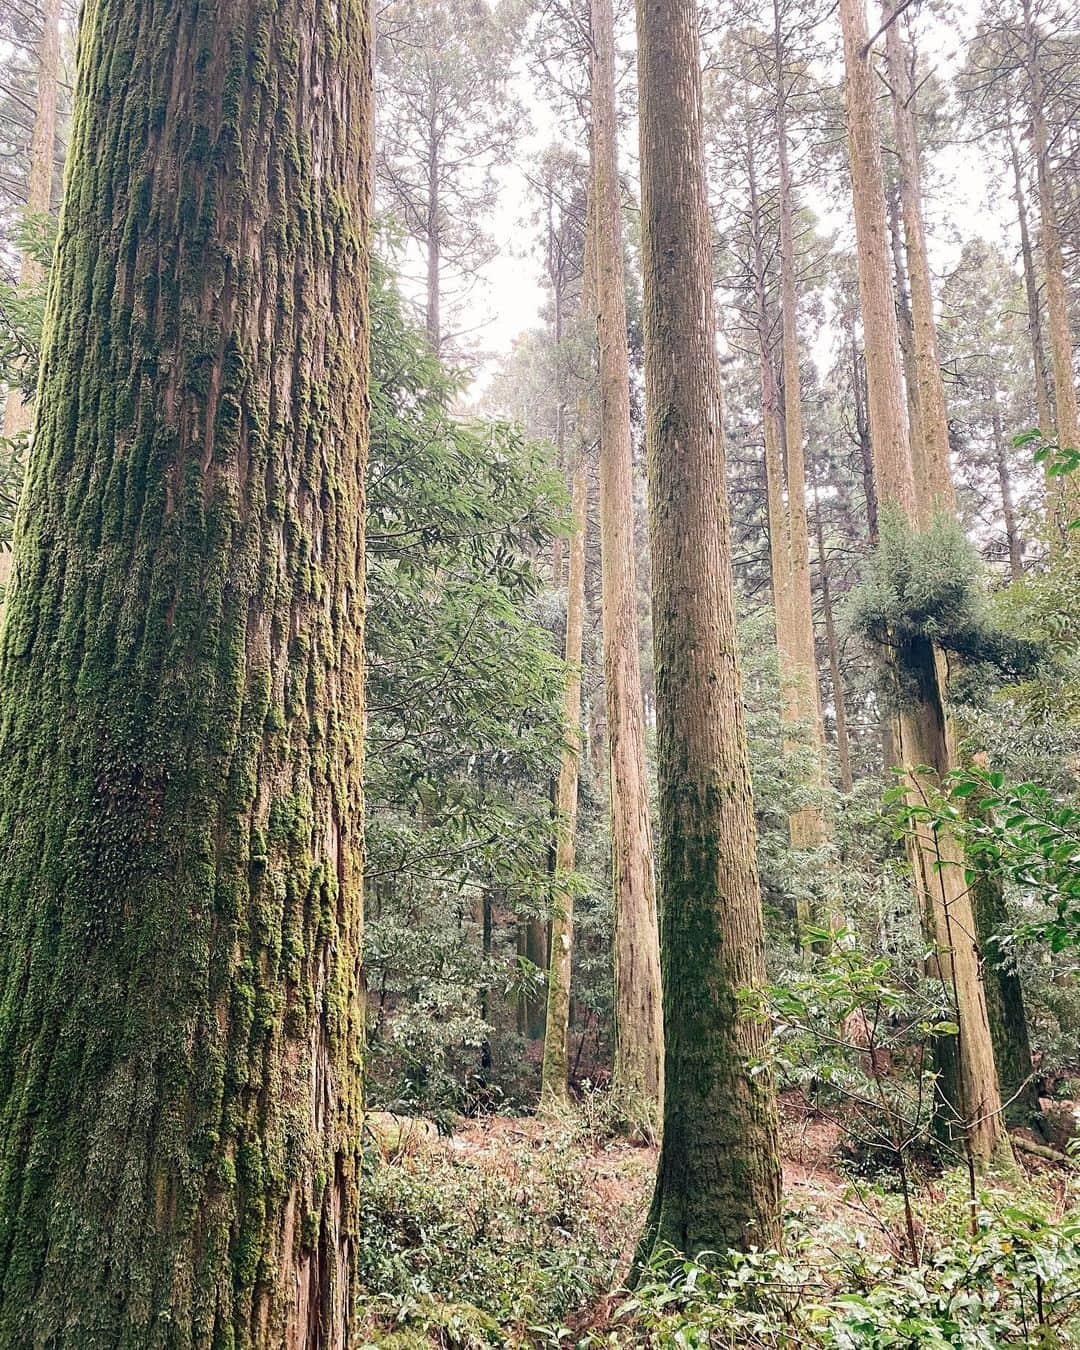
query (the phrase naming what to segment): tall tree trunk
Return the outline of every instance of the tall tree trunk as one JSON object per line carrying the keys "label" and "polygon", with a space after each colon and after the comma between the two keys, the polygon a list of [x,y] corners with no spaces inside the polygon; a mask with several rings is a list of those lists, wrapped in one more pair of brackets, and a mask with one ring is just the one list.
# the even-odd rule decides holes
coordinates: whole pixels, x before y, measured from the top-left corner
{"label": "tall tree trunk", "polygon": [[915,481],[923,523],[928,523],[936,512],[954,515],[956,504],[949,464],[948,421],[939,358],[923,213],[918,146],[914,104],[915,92],[911,54],[900,34],[897,18],[893,20],[886,33],[888,69],[892,100],[894,132],[899,166],[899,187],[906,248],[906,267],[910,289],[913,345],[918,414],[918,434],[922,442],[917,460],[923,471]]}
{"label": "tall tree trunk", "polygon": [[820,506],[815,497],[815,522],[822,600],[833,700],[834,724],[841,791],[849,795],[853,789],[853,778],[847,722],[846,705],[828,568]]}
{"label": "tall tree trunk", "polygon": [[906,397],[908,434],[916,480],[919,479],[923,441],[918,400],[918,382],[915,355],[914,323],[912,315],[905,258],[898,183],[890,182],[887,186],[887,208],[896,300],[896,314]]}
{"label": "tall tree trunk", "polygon": [[697,9],[692,0],[640,0],[638,11],[646,407],[650,494],[660,813],[659,847],[666,1058],[664,1132],[652,1205],[638,1251],[639,1262],[665,1244],[688,1253],[773,1243],[778,1238],[780,1183],[775,1095],[769,1074],[750,1071],[764,1049],[765,1027],[740,1007],[739,992],[759,988],[764,979],[763,923],[734,619],[719,372],[715,343],[709,219],[705,188]]}
{"label": "tall tree trunk", "polygon": [[[56,139],[56,119],[60,56],[60,0],[44,0],[42,8],[42,30],[37,51],[37,87],[35,113],[30,149],[30,162],[26,206],[28,213],[42,216],[50,211]],[[30,430],[32,411],[17,384],[8,388],[4,409],[3,437],[10,442]],[[19,287],[35,287],[41,280],[41,266],[29,253],[22,253],[19,264]],[[6,587],[11,573],[12,553],[5,549],[0,551],[0,588]]]}
{"label": "tall tree trunk", "polygon": [[862,479],[867,518],[868,537],[871,545],[876,546],[879,535],[878,504],[873,465],[873,450],[870,436],[865,356],[860,356],[853,333],[851,339],[852,388]]}
{"label": "tall tree trunk", "polygon": [[868,37],[864,0],[839,0],[844,42],[845,90],[856,238],[858,282],[863,323],[868,419],[879,508],[891,506],[911,521],[917,517],[914,480],[910,454],[895,303],[890,274],[886,198],[875,103],[875,78],[866,48]]}
{"label": "tall tree trunk", "polygon": [[563,710],[565,744],[562,752],[555,807],[557,837],[550,947],[546,1024],[541,1084],[540,1111],[556,1115],[568,1102],[568,1054],[574,913],[573,874],[575,869],[579,766],[582,747],[581,670],[585,601],[585,572],[588,478],[583,446],[579,451],[573,476],[572,497],[573,536],[570,543],[565,652],[567,674]]}
{"label": "tall tree trunk", "polygon": [[[776,87],[776,118],[778,143],[783,394],[789,548],[791,575],[791,629],[790,646],[798,716],[813,753],[810,787],[820,787],[826,777],[824,762],[825,744],[816,659],[807,516],[799,338],[797,324],[797,277],[795,247],[795,208],[787,128],[786,62],[781,29],[779,0],[774,0],[774,44]],[[789,815],[789,828],[792,846],[802,849],[818,848],[824,841],[827,833],[821,807],[812,803]]]}
{"label": "tall tree trunk", "polygon": [[783,431],[781,423],[781,402],[774,362],[773,342],[767,300],[766,249],[753,152],[750,103],[747,99],[747,139],[752,283],[755,303],[754,314],[759,356],[759,372],[771,583],[778,660],[783,701],[782,716],[785,721],[798,721],[798,706],[793,697],[795,684],[792,674],[791,630],[792,584],[789,530],[784,496]]}
{"label": "tall tree trunk", "polygon": [[331,11],[309,0],[225,0],[212,7],[158,0],[99,0],[84,16],[70,168],[48,317],[36,428],[0,661],[0,819],[7,822],[0,875],[0,1335],[3,1345],[213,1346],[345,1350],[351,1311],[360,1159],[363,549],[371,71],[368,14],[350,0]]}
{"label": "tall tree trunk", "polygon": [[995,464],[1002,504],[1002,514],[1006,537],[1010,566],[1010,576],[1013,581],[1019,581],[1023,575],[1021,544],[1017,524],[1010,472],[996,385],[991,384],[992,427],[995,456]]}
{"label": "tall tree trunk", "polygon": [[[864,0],[840,0],[846,78],[845,85],[857,244],[859,282],[864,324],[875,479],[880,503],[912,528],[917,528],[919,509],[909,448],[904,433],[901,372],[886,239],[886,206]],[[913,841],[913,872],[944,983],[954,1002],[959,1032],[954,1042],[959,1064],[955,1112],[971,1155],[980,1165],[1008,1155],[969,894],[964,879],[964,854],[954,835],[920,830]],[[903,691],[898,720],[899,761],[907,767],[910,795],[917,801],[934,781],[956,765],[943,694],[947,674],[943,657],[925,641],[891,644],[887,657]],[[925,765],[933,776],[927,785],[919,771]]]}
{"label": "tall tree trunk", "polygon": [[[1080,416],[1073,370],[1073,357],[1061,236],[1051,171],[1043,79],[1038,50],[1039,35],[1033,17],[1032,0],[1022,0],[1025,38],[1025,57],[1029,82],[1032,140],[1036,166],[1046,291],[1049,339],[1054,382],[1057,433],[1062,446],[1080,448]],[[1070,475],[1058,480],[1061,501],[1057,510],[1073,515],[1077,514],[1080,491]]]}
{"label": "tall tree trunk", "polygon": [[663,1040],[658,927],[649,812],[637,614],[629,364],[618,171],[614,65],[615,49],[612,0],[591,0],[591,99],[600,429],[599,488],[602,577],[602,614],[613,866],[615,1046],[613,1084],[633,1109],[643,1108],[650,1126],[658,1125],[663,1092]]}
{"label": "tall tree trunk", "polygon": [[1031,342],[1037,413],[1041,430],[1048,436],[1055,424],[1047,373],[1047,366],[1040,314],[1039,290],[1025,202],[1026,193],[1015,134],[1010,120],[1008,127],[1008,137],[1020,236],[1029,332]]}
{"label": "tall tree trunk", "polygon": [[987,1004],[995,1057],[1007,1118],[1019,1124],[1030,1124],[1039,1111],[1038,1089],[1033,1075],[1031,1050],[1023,991],[1012,956],[1001,940],[1009,922],[1001,875],[986,869],[979,859],[974,859],[972,897],[977,933],[985,963]]}

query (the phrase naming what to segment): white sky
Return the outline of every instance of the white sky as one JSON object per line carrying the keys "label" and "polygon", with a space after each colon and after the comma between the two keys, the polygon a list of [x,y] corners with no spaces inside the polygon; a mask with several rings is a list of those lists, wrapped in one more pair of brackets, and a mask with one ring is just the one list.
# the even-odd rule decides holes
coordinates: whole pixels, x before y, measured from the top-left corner
{"label": "white sky", "polygon": [[[534,127],[520,142],[516,163],[500,169],[501,197],[491,230],[499,245],[498,255],[482,271],[481,282],[470,296],[466,321],[478,349],[485,353],[471,395],[480,395],[501,354],[510,350],[518,336],[537,325],[546,298],[537,225],[529,219],[537,206],[520,165],[533,163],[558,132],[556,118],[539,96],[535,85],[521,62],[516,76],[517,92],[530,114]],[[935,157],[928,177],[927,217],[932,266],[938,278],[955,265],[965,242],[978,234],[998,243],[1011,232],[1014,209],[1010,198],[993,184],[982,149],[968,145],[951,146]],[[918,23],[920,55],[924,68],[931,59],[936,74],[946,83],[962,62],[966,39],[974,28],[977,0],[950,0],[937,15],[923,3]],[[852,229],[849,212],[827,207],[819,210],[824,226],[840,231],[840,244],[850,243]],[[636,126],[625,128],[620,167],[625,174],[636,174]],[[824,361],[831,336],[826,330],[820,336],[815,356]],[[870,0],[871,32],[876,28],[877,4]],[[837,25],[835,10],[825,22]]]}

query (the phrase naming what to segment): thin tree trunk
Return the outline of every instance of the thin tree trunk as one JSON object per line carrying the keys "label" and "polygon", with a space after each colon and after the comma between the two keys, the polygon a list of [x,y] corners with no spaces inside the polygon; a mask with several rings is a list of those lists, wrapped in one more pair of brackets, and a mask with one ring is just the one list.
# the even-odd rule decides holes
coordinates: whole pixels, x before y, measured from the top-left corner
{"label": "thin tree trunk", "polygon": [[602,615],[613,862],[615,1043],[613,1085],[632,1108],[643,1110],[649,1128],[658,1127],[663,1093],[663,1038],[658,927],[648,797],[637,613],[630,383],[617,157],[614,25],[611,0],[591,0],[591,100],[600,424],[599,490],[602,574]]}
{"label": "thin tree trunk", "polygon": [[[1041,238],[1045,275],[1049,337],[1054,383],[1057,434],[1063,447],[1080,448],[1080,416],[1073,370],[1073,356],[1068,311],[1067,289],[1058,216],[1051,173],[1042,71],[1038,56],[1038,35],[1033,18],[1032,0],[1022,0],[1028,77],[1030,88],[1032,135],[1040,206]],[[1080,491],[1070,475],[1058,480],[1062,500],[1057,511],[1073,514]]]}
{"label": "thin tree trunk", "polygon": [[[776,76],[776,115],[779,161],[779,190],[781,301],[787,507],[791,580],[790,647],[799,723],[808,739],[813,754],[809,786],[820,787],[825,778],[825,743],[816,657],[807,514],[800,353],[797,323],[797,280],[795,246],[795,206],[788,144],[786,73],[780,19],[779,0],[774,0],[774,41]],[[788,815],[792,846],[801,849],[819,848],[827,834],[821,806],[812,804]]]}
{"label": "thin tree trunk", "polygon": [[[43,215],[50,211],[56,137],[56,118],[60,54],[60,0],[44,0],[42,8],[42,30],[37,52],[37,88],[35,114],[30,149],[30,164],[26,208],[30,214]],[[17,384],[8,387],[4,410],[3,437],[10,442],[31,430],[32,410]],[[28,252],[20,255],[19,272],[19,288],[35,287],[41,280],[41,266]],[[6,588],[11,573],[12,557],[10,550],[4,548],[0,553],[0,588]]]}
{"label": "thin tree trunk", "polygon": [[[917,528],[919,509],[909,448],[904,432],[901,372],[886,239],[887,215],[864,0],[839,0],[844,43],[846,97],[858,257],[859,288],[863,311],[875,480],[880,502],[911,528]],[[913,871],[943,980],[954,1003],[959,1032],[954,1043],[959,1062],[958,1100],[953,1103],[967,1145],[979,1165],[1008,1156],[969,893],[964,880],[963,850],[947,830],[935,835],[920,829],[913,840]],[[922,640],[891,645],[886,655],[902,693],[898,721],[900,761],[907,769],[910,796],[916,801],[956,764],[943,693],[947,673],[942,655]],[[928,783],[919,771],[925,765],[932,775]]]}
{"label": "thin tree trunk", "polygon": [[815,521],[822,600],[832,691],[837,758],[840,775],[841,791],[846,795],[853,791],[853,777],[847,723],[845,695],[839,656],[839,647],[836,630],[820,506],[815,497]]}
{"label": "thin tree trunk", "polygon": [[770,318],[767,305],[765,248],[747,102],[747,167],[749,192],[752,280],[755,304],[755,325],[758,342],[768,537],[775,632],[783,702],[782,713],[785,721],[797,721],[799,708],[793,697],[791,634],[792,581],[789,532],[785,502],[780,393],[775,370]]}
{"label": "thin tree trunk", "polygon": [[863,322],[869,430],[871,435],[875,482],[880,509],[890,505],[911,521],[917,518],[915,489],[909,446],[896,311],[890,273],[886,201],[875,102],[875,77],[865,49],[868,39],[864,0],[840,0],[840,15],[843,28],[848,133],[857,247],[857,269]]}
{"label": "thin tree trunk", "polygon": [[872,546],[876,546],[879,534],[877,491],[874,480],[873,459],[873,450],[870,436],[865,357],[860,358],[853,333],[851,343],[853,401],[856,421],[856,434],[859,447],[863,489],[867,516],[868,537]]}
{"label": "thin tree trunk", "polygon": [[248,1346],[258,1350],[343,1350],[351,1343],[360,1169],[364,523],[371,74],[369,22],[363,6],[311,1],[100,0],[85,11],[66,198],[47,319],[35,434],[0,657],[0,818],[9,823],[0,867],[0,1342],[6,1346]]}
{"label": "thin tree trunk", "polygon": [[1047,436],[1052,432],[1055,422],[1047,373],[1047,365],[1040,314],[1039,292],[1033,249],[1025,204],[1025,189],[1016,139],[1010,119],[1008,126],[1008,137],[1020,236],[1029,332],[1031,342],[1036,399],[1036,407],[1040,428]]}
{"label": "thin tree trunk", "polygon": [[659,841],[666,1062],[664,1130],[653,1201],[638,1252],[638,1263],[668,1245],[687,1254],[774,1243],[779,1237],[780,1176],[775,1095],[769,1073],[749,1070],[764,1052],[765,1026],[739,1006],[740,993],[760,987],[764,979],[763,923],[734,619],[719,372],[712,293],[710,226],[705,187],[697,8],[692,0],[639,0],[638,19],[647,447],[649,464],[660,815]]}
{"label": "thin tree trunk", "polygon": [[582,747],[581,676],[585,598],[585,571],[588,477],[583,446],[579,450],[573,476],[572,497],[573,536],[570,543],[565,650],[567,673],[563,710],[565,742],[561,757],[555,808],[557,836],[550,947],[546,1024],[541,1085],[540,1112],[557,1115],[568,1104],[568,1058],[574,912],[572,881],[576,862],[576,833],[579,767]]}
{"label": "thin tree trunk", "polygon": [[906,397],[908,434],[915,477],[919,480],[923,447],[923,437],[918,399],[918,380],[915,353],[914,323],[912,315],[905,258],[898,185],[890,182],[887,186],[887,202],[890,242],[893,264],[897,322]]}
{"label": "thin tree trunk", "polygon": [[910,288],[913,345],[921,451],[919,457],[924,473],[915,481],[924,525],[937,513],[955,514],[956,504],[949,463],[949,441],[948,420],[939,357],[923,214],[917,134],[914,104],[915,93],[911,54],[902,39],[897,20],[888,26],[886,37],[888,67],[892,98],[894,131],[899,163],[899,184],[906,249],[907,272]]}
{"label": "thin tree trunk", "polygon": [[996,385],[991,385],[992,426],[995,455],[995,463],[1002,503],[1002,514],[1008,549],[1011,579],[1018,582],[1023,576],[1022,554],[1014,504],[1011,478]]}
{"label": "thin tree trunk", "polygon": [[1010,954],[1000,941],[1009,924],[1001,874],[989,871],[975,859],[972,891],[973,908],[979,941],[985,964],[988,1014],[1006,1118],[1018,1124],[1029,1124],[1039,1111],[1038,1089],[1034,1079],[1026,1010],[1020,978]]}

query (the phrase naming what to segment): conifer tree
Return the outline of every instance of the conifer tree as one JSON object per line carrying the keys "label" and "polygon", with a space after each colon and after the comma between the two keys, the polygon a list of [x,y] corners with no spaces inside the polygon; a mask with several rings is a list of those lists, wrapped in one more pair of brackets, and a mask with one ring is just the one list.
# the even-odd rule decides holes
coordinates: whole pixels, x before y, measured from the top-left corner
{"label": "conifer tree", "polygon": [[355,0],[328,9],[309,0],[224,0],[220,5],[102,0],[84,12],[71,160],[52,285],[36,425],[0,658],[0,827],[0,1341],[8,1346],[343,1348],[350,1342],[360,1151],[363,554],[370,91],[368,11]]}
{"label": "conifer tree", "polygon": [[771,1243],[778,1234],[780,1186],[776,1108],[770,1076],[751,1067],[764,1048],[765,1029],[741,1004],[740,995],[763,982],[763,923],[754,847],[754,824],[735,637],[719,367],[716,350],[702,126],[697,7],[693,0],[641,1],[638,13],[647,454],[649,471],[659,778],[659,867],[665,1046],[664,1132],[653,1199],[639,1251],[639,1262],[667,1244],[687,1253]]}
{"label": "conifer tree", "polygon": [[[920,476],[917,488],[904,413],[899,345],[888,258],[885,189],[877,128],[865,0],[841,0],[840,11],[844,45],[845,87],[858,262],[859,289],[864,325],[874,477],[885,524],[908,533],[929,517],[930,484],[947,478],[947,466]],[[971,1155],[980,1165],[1008,1158],[1009,1145],[1005,1134],[970,894],[965,880],[963,849],[949,830],[922,829],[913,840],[913,871],[928,934],[935,942],[935,963],[954,1004],[957,1025],[955,1081],[945,1084],[946,1097]],[[888,656],[899,694],[898,749],[913,801],[923,794],[922,770],[931,770],[931,784],[956,766],[954,739],[945,696],[947,668],[943,654],[926,637],[897,635],[889,645]]]}
{"label": "conifer tree", "polygon": [[604,661],[613,865],[615,1042],[614,1083],[631,1111],[655,1117],[662,1099],[663,1059],[659,950],[639,655],[633,500],[633,467],[629,363],[618,173],[614,25],[611,0],[591,0],[591,111],[598,351],[600,452],[599,465]]}

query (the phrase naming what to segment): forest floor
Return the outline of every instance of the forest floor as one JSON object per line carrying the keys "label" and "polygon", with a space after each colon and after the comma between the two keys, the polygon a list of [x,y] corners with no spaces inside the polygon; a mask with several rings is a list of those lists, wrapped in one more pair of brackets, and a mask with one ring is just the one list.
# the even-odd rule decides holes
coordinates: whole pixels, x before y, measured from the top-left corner
{"label": "forest floor", "polygon": [[[411,1350],[432,1346],[461,1350],[490,1346],[678,1346],[810,1344],[799,1340],[715,1337],[715,1328],[698,1336],[684,1318],[668,1333],[668,1295],[661,1285],[655,1324],[627,1323],[630,1307],[623,1284],[649,1202],[657,1150],[611,1137],[587,1106],[565,1122],[546,1123],[532,1117],[492,1116],[463,1120],[446,1136],[422,1121],[379,1131],[379,1155],[364,1186],[361,1242],[361,1345]],[[840,1125],[808,1109],[798,1093],[782,1100],[781,1138],[786,1210],[808,1289],[819,1271],[838,1270],[829,1294],[849,1298],[847,1282],[910,1269],[903,1209],[895,1176],[865,1176],[845,1146]],[[960,1171],[945,1174],[929,1169],[913,1178],[917,1236],[929,1259],[971,1225],[965,1178]],[[1023,1175],[988,1203],[1016,1212],[1021,1203],[1058,1222],[1075,1201],[1068,1174],[1038,1159],[1023,1157]],[[858,1274],[845,1274],[856,1253]]]}

